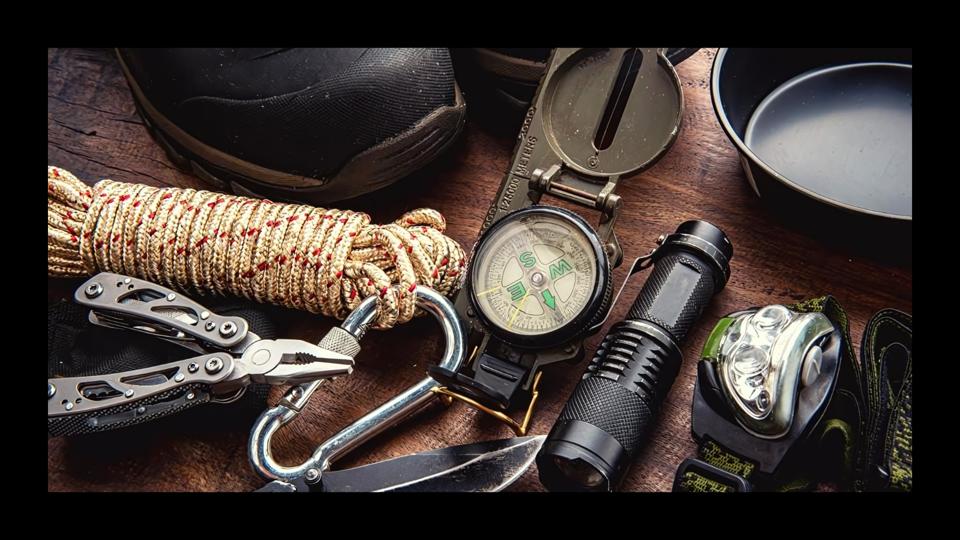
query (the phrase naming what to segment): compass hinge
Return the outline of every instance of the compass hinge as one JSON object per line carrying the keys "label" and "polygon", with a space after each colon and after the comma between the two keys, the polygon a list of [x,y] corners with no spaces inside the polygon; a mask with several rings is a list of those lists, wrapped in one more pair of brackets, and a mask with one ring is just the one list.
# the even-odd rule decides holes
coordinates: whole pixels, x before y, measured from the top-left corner
{"label": "compass hinge", "polygon": [[620,176],[607,176],[604,185],[582,179],[573,174],[562,175],[563,169],[560,164],[553,164],[545,170],[538,168],[533,171],[529,184],[531,202],[538,203],[542,194],[546,193],[577,204],[595,209],[601,212],[600,224],[597,231],[613,267],[618,267],[622,261],[623,255],[622,249],[616,236],[614,228],[622,203],[620,196],[614,193]]}

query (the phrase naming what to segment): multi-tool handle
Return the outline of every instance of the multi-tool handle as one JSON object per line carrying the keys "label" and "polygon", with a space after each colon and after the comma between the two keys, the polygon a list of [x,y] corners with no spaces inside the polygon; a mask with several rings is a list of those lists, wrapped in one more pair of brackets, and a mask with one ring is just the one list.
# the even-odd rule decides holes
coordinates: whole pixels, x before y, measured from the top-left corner
{"label": "multi-tool handle", "polygon": [[74,296],[76,303],[91,308],[90,319],[92,323],[109,327],[139,331],[175,342],[200,352],[199,345],[211,346],[217,349],[230,349],[240,344],[247,335],[249,327],[247,321],[242,318],[217,315],[191,299],[154,283],[124,275],[106,272],[100,272],[78,288]]}
{"label": "multi-tool handle", "polygon": [[55,437],[98,432],[141,423],[174,413],[212,399],[222,399],[224,395],[232,397],[242,391],[244,385],[237,383],[234,388],[227,388],[223,383],[229,380],[236,365],[235,360],[228,353],[216,353],[142,369],[104,375],[48,379],[48,436]]}

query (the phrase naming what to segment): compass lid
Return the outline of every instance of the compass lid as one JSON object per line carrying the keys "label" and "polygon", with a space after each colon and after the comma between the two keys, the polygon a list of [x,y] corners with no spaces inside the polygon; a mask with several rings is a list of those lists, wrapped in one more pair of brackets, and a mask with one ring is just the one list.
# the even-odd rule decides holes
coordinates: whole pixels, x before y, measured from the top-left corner
{"label": "compass lid", "polygon": [[682,89],[676,72],[660,48],[589,48],[585,49],[556,49],[552,61],[559,64],[538,99],[546,141],[569,168],[590,176],[624,176],[636,173],[653,165],[672,145],[679,131],[683,109]]}

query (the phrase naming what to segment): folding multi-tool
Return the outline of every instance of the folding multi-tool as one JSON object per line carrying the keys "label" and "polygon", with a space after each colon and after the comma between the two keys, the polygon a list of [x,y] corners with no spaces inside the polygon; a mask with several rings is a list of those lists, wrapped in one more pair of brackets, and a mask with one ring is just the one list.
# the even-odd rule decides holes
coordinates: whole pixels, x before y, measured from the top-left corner
{"label": "folding multi-tool", "polygon": [[103,375],[48,379],[48,435],[58,436],[97,432],[138,424],[174,413],[206,402],[225,403],[237,400],[251,383],[278,385],[294,384],[351,374],[358,345],[351,348],[338,327],[329,331],[327,341],[335,340],[340,347],[334,349],[295,339],[262,339],[252,331],[244,318],[218,315],[183,295],[156,284],[124,275],[102,272],[79,287],[74,296],[76,302],[91,309],[89,318],[92,323],[107,327],[144,333],[181,345],[199,354],[182,360],[146,368]]}

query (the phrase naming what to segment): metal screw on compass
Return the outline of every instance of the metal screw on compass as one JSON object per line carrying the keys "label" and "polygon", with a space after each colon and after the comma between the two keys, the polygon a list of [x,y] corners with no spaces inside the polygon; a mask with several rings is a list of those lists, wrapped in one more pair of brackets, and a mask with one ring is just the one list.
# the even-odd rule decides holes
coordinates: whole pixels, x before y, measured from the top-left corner
{"label": "metal screw on compass", "polygon": [[564,408],[537,457],[540,479],[546,489],[562,491],[611,491],[617,488],[642,444],[679,370],[682,360],[680,345],[714,294],[723,288],[729,276],[729,262],[733,254],[733,246],[721,230],[706,221],[687,221],[680,225],[675,233],[662,238],[661,245],[651,255],[654,268],[624,320],[614,325],[602,341],[585,373]]}

